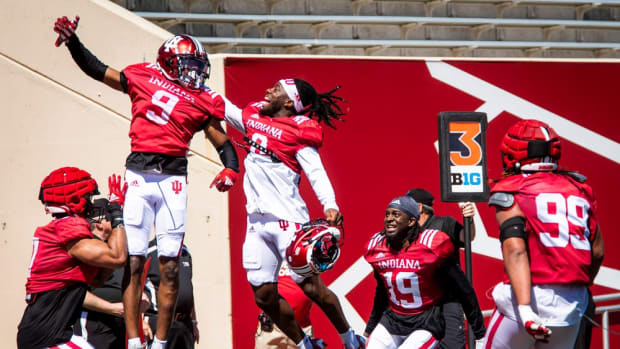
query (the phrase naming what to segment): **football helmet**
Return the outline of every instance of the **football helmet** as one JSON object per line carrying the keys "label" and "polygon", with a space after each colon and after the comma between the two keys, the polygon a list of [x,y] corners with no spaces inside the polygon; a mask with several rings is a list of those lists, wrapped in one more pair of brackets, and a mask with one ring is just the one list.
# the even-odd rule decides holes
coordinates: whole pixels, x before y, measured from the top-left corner
{"label": "football helmet", "polygon": [[99,194],[97,182],[91,176],[88,172],[74,167],[63,167],[51,172],[42,182],[40,188],[39,199],[45,206],[47,213],[55,214],[60,213],[88,215],[88,211],[92,205],[91,200],[92,196]]}
{"label": "football helmet", "polygon": [[502,160],[505,172],[532,171],[552,171],[557,169],[558,165],[558,161],[561,155],[561,143],[558,134],[550,126],[543,122],[536,120],[521,120],[509,128],[502,141],[501,146]]}
{"label": "football helmet", "polygon": [[340,249],[339,243],[342,236],[341,230],[336,227],[329,225],[324,219],[318,219],[302,225],[301,229],[297,231],[293,240],[286,250],[286,258],[291,270],[297,274],[307,277],[312,275],[321,273],[332,268],[339,257]]}
{"label": "football helmet", "polygon": [[171,81],[175,81],[185,87],[196,90],[200,89],[210,74],[210,63],[208,59],[206,51],[199,41],[188,35],[178,35],[166,40],[158,50],[157,63],[165,77]]}

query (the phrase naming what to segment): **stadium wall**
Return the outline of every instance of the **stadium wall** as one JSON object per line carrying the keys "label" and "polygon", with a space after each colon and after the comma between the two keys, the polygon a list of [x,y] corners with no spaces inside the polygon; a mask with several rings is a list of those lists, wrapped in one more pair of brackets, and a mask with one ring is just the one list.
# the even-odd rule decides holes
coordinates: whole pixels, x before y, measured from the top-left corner
{"label": "stadium wall", "polygon": [[[88,77],[76,66],[66,48],[53,46],[57,36],[52,29],[56,18],[63,15],[82,17],[77,31],[82,41],[101,61],[119,70],[130,64],[154,60],[159,47],[171,34],[109,1],[56,1],[7,1],[0,15],[0,73],[2,77],[0,100],[4,110],[0,115],[3,125],[0,129],[0,162],[3,166],[0,182],[0,260],[4,276],[0,290],[0,312],[3,316],[0,326],[0,336],[13,343],[25,304],[25,280],[32,249],[32,235],[36,227],[50,221],[37,197],[41,181],[51,170],[64,166],[76,166],[89,171],[98,182],[102,193],[107,194],[107,177],[113,173],[123,174],[125,159],[129,152],[129,137],[130,104],[128,97]],[[189,161],[188,216],[186,242],[193,256],[195,294],[202,341],[198,347],[230,348],[232,340],[230,310],[231,301],[229,260],[228,243],[227,196],[207,187],[221,168],[217,155],[201,133],[193,139]],[[215,58],[212,82],[215,88],[223,89],[222,70]]]}

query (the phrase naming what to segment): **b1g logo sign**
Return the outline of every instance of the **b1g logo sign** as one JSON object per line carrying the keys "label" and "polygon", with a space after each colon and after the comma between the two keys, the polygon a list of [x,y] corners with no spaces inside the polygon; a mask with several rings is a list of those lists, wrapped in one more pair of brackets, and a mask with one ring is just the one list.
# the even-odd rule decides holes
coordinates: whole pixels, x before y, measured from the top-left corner
{"label": "b1g logo sign", "polygon": [[486,114],[477,112],[441,112],[438,121],[441,188],[442,201],[454,202],[459,201],[486,201],[488,197],[488,191],[486,168],[486,140],[485,135],[487,127]]}

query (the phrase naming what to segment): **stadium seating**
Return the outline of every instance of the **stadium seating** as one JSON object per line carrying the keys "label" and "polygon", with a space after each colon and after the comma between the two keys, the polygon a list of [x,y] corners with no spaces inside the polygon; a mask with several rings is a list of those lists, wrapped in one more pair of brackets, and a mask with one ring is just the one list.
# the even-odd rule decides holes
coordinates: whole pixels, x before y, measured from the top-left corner
{"label": "stadium seating", "polygon": [[153,1],[123,0],[117,2],[147,19],[175,33],[185,32],[196,36],[214,52],[251,53],[300,53],[323,54],[415,56],[565,57],[567,58],[620,57],[620,1],[532,0],[310,0],[301,1],[281,0],[213,0],[206,2],[191,0],[159,0]]}

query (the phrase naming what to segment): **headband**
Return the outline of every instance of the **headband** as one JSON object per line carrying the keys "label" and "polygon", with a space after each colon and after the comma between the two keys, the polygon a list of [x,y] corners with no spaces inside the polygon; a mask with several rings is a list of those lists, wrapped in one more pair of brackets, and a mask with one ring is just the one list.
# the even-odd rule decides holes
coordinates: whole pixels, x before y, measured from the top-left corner
{"label": "headband", "polygon": [[303,105],[297,88],[294,79],[282,79],[278,81],[284,89],[289,98],[294,102],[296,112],[301,112],[305,109]]}

